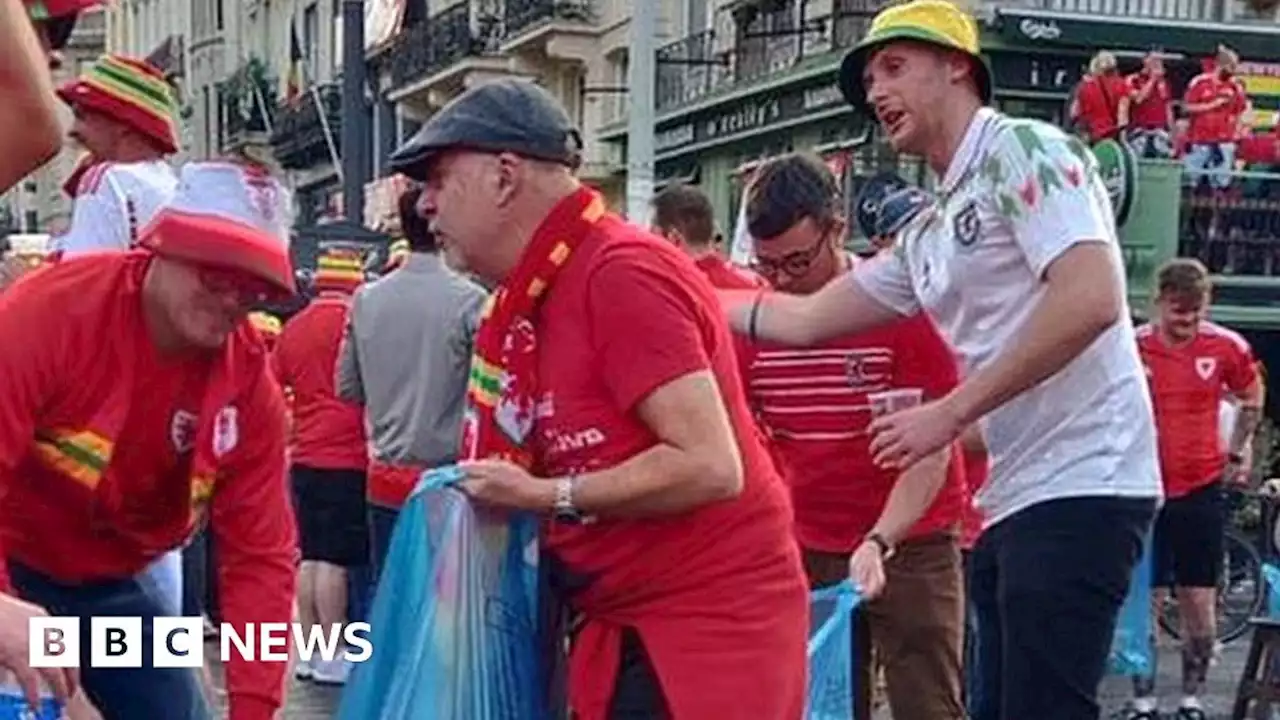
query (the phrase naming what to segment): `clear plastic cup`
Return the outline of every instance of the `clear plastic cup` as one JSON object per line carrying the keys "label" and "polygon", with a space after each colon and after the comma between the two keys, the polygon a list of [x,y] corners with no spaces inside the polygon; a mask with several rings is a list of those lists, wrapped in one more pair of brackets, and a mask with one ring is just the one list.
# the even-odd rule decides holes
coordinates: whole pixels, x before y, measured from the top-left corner
{"label": "clear plastic cup", "polygon": [[873,418],[877,418],[895,413],[913,407],[921,405],[923,401],[923,388],[895,388],[893,389],[867,394]]}

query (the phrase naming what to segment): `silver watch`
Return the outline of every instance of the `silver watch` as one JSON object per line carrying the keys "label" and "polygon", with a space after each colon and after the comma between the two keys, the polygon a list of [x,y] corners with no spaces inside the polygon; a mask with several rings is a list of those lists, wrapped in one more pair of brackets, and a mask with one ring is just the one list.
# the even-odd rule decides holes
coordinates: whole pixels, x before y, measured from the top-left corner
{"label": "silver watch", "polygon": [[577,483],[576,476],[572,475],[556,479],[556,486],[554,512],[555,519],[568,522],[578,522],[582,520],[582,515],[574,504],[573,494]]}

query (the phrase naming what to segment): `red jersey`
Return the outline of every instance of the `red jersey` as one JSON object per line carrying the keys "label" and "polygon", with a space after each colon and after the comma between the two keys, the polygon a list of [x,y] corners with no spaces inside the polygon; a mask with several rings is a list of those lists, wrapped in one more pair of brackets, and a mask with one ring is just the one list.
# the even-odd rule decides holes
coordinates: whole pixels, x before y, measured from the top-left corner
{"label": "red jersey", "polygon": [[1129,86],[1123,77],[1117,74],[1108,74],[1101,76],[1088,76],[1081,81],[1078,87],[1076,96],[1077,112],[1076,118],[1088,132],[1091,141],[1095,142],[1114,136],[1118,129],[1119,115],[1119,107],[1121,100],[1129,95]]}
{"label": "red jersey", "polygon": [[762,277],[746,269],[734,266],[717,253],[710,253],[696,258],[695,263],[703,272],[714,288],[721,289],[745,289],[764,288],[769,285]]}
{"label": "red jersey", "polygon": [[1206,72],[1195,77],[1188,86],[1184,96],[1184,104],[1202,104],[1218,98],[1225,99],[1225,104],[1216,109],[1199,113],[1191,113],[1187,136],[1188,143],[1196,144],[1233,142],[1237,139],[1239,118],[1248,106],[1247,94],[1241,82],[1233,76],[1222,80],[1216,72]]}
{"label": "red jersey", "polygon": [[1132,74],[1127,79],[1130,95],[1134,100],[1130,108],[1130,127],[1141,129],[1170,129],[1170,110],[1172,95],[1168,82],[1163,78],[1156,80],[1150,92],[1142,102],[1137,102],[1138,93],[1149,83],[1149,76],[1145,71]]}
{"label": "red jersey", "polygon": [[335,388],[337,359],[349,310],[349,296],[324,293],[320,295],[285,325],[273,354],[276,373],[280,382],[292,391],[293,429],[291,461],[317,469],[365,469],[367,464],[367,448],[362,407],[338,399]]}
{"label": "red jersey", "polygon": [[[165,552],[181,545],[193,531],[207,503],[211,513],[224,620],[235,625],[290,622],[296,579],[296,539],[284,468],[286,420],[281,391],[269,373],[264,348],[246,321],[235,331],[221,352],[170,357],[160,354],[150,340],[142,308],[142,280],[150,258],[142,252],[89,254],[44,267],[0,294],[0,337],[9,338],[0,357],[0,564],[7,558],[65,585],[132,578]],[[231,717],[240,720],[268,719],[281,704],[285,664],[232,660],[228,670]],[[207,395],[227,400],[213,420],[200,417]],[[217,457],[215,472],[198,473],[196,457]],[[214,367],[223,370],[215,393]],[[211,426],[208,440],[197,431]]]}
{"label": "red jersey", "polygon": [[[876,329],[839,338],[811,348],[793,348],[761,343],[751,364],[748,394],[760,420],[768,428],[778,455],[782,458],[796,513],[797,536],[803,547],[826,552],[852,552],[877,522],[899,474],[874,466],[869,449],[871,413],[867,394],[894,388],[923,388],[925,401],[941,398],[956,386],[958,372],[954,356],[926,315],[920,315]],[[948,477],[934,503],[908,535],[915,538],[957,526],[966,496],[961,463],[954,459],[948,467]]]}
{"label": "red jersey", "polygon": [[1257,365],[1247,341],[1233,331],[1205,321],[1192,341],[1176,346],[1168,345],[1153,324],[1138,328],[1138,344],[1150,385],[1155,413],[1162,473],[1166,497],[1176,498],[1220,480],[1225,469],[1226,457],[1221,445],[1218,412],[1225,393],[1241,394],[1258,380]]}
{"label": "red jersey", "polygon": [[637,414],[637,406],[655,390],[690,373],[711,370],[717,381],[743,457],[744,483],[740,496],[670,517],[604,518],[585,524],[550,523],[544,536],[547,546],[586,586],[570,599],[587,620],[573,651],[570,691],[573,706],[585,719],[605,718],[618,667],[602,659],[604,638],[627,626],[636,630],[658,673],[674,717],[800,719],[804,709],[807,626],[808,593],[795,541],[786,490],[772,465],[745,399],[729,330],[712,287],[681,251],[611,215],[600,220],[555,280],[540,312],[538,335],[540,404],[535,447],[541,474],[548,476],[589,472],[620,465],[661,442]]}

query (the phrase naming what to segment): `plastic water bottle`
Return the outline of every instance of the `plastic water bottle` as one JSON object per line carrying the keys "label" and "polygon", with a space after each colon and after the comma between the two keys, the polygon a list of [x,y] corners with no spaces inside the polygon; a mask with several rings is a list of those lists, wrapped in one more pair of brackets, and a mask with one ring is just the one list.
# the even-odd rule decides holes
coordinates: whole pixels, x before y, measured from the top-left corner
{"label": "plastic water bottle", "polygon": [[35,708],[30,707],[21,686],[17,682],[12,673],[4,671],[0,673],[0,720],[61,720],[65,717],[62,706],[57,700],[51,690],[42,685],[39,706]]}

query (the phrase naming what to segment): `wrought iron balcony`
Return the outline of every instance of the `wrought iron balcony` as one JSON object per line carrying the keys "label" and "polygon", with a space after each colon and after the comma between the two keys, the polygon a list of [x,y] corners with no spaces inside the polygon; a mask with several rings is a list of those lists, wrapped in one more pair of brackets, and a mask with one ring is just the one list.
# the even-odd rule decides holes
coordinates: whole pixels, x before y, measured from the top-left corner
{"label": "wrought iron balcony", "polygon": [[271,142],[277,161],[286,169],[301,169],[332,161],[326,127],[331,136],[336,151],[341,153],[341,136],[342,122],[340,85],[329,84],[304,92],[293,106],[282,105],[276,113],[276,118],[271,137]]}
{"label": "wrought iron balcony", "polygon": [[577,22],[592,22],[593,14],[590,0],[505,0],[503,16],[506,38],[514,37],[540,24],[558,20]]}
{"label": "wrought iron balcony", "polygon": [[835,0],[831,14],[808,15],[809,0],[765,0],[761,3],[734,6],[731,13],[718,18],[714,29],[691,35],[664,46],[657,51],[657,108],[659,112],[669,111],[694,102],[727,87],[755,82],[785,71],[809,59],[852,47],[866,32],[874,15],[887,4],[889,0]]}
{"label": "wrought iron balcony", "polygon": [[393,87],[401,87],[434,75],[469,56],[479,55],[489,50],[493,44],[489,30],[474,31],[471,21],[471,2],[459,2],[419,23],[402,30],[390,55],[390,73]]}
{"label": "wrought iron balcony", "polygon": [[272,81],[267,77],[265,65],[256,59],[252,59],[239,69],[226,81],[217,86],[221,108],[222,128],[221,147],[225,151],[249,141],[253,135],[265,135],[271,125],[275,108],[270,103],[273,96]]}

